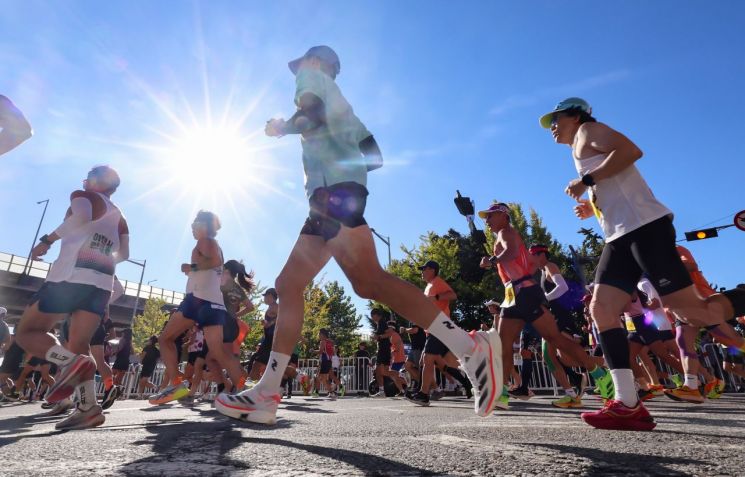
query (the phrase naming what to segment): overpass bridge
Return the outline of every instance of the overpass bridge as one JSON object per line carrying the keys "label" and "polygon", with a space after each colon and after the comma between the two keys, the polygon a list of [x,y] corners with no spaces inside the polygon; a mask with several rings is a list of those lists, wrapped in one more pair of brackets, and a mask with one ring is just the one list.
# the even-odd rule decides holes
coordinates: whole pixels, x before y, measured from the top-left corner
{"label": "overpass bridge", "polygon": [[[51,264],[43,261],[31,261],[26,274],[22,274],[27,262],[27,257],[0,252],[0,305],[8,310],[7,323],[12,326],[17,323],[25,307],[31,299],[32,295],[38,291],[44,282]],[[121,279],[120,280],[126,292],[110,306],[110,316],[116,327],[126,327],[131,325],[135,306],[138,312],[142,312],[145,301],[149,298],[160,298],[164,300],[167,308],[175,308],[183,300],[183,293]]]}

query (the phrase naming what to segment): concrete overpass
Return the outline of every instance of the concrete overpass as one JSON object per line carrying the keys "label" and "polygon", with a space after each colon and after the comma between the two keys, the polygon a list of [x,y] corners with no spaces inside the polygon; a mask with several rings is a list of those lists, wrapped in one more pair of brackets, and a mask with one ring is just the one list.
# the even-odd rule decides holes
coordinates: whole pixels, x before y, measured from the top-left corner
{"label": "concrete overpass", "polygon": [[[33,294],[39,290],[50,268],[50,263],[40,261],[32,262],[25,276],[23,272],[27,257],[0,252],[0,305],[8,309],[7,323],[12,326],[18,322],[25,306],[27,305]],[[175,307],[183,300],[183,293],[142,284],[138,295],[138,287],[140,283],[120,279],[125,289],[125,294],[110,306],[110,316],[116,327],[130,326],[135,305],[137,304],[138,313],[142,312],[146,299],[153,297],[161,298],[166,301],[167,307]]]}

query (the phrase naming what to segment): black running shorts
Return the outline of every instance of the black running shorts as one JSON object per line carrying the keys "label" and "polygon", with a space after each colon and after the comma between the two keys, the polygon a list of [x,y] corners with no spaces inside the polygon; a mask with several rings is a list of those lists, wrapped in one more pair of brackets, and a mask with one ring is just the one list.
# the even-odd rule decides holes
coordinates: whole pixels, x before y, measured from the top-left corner
{"label": "black running shorts", "polygon": [[636,330],[628,331],[628,340],[647,346],[661,339],[659,332],[652,322],[647,320],[646,315],[638,315],[631,318],[635,329]]}
{"label": "black running shorts", "polygon": [[319,236],[326,241],[333,239],[339,232],[342,225],[351,228],[366,225],[364,214],[368,192],[365,187],[355,182],[342,182],[331,186],[318,188],[313,193],[310,199],[310,212],[300,234]]}
{"label": "black running shorts", "polygon": [[600,258],[595,277],[595,283],[612,286],[630,294],[636,290],[637,284],[643,273],[647,275],[660,296],[665,296],[694,284],[682,262],[675,243],[675,231],[671,218],[666,216],[649,223],[618,238],[605,244]]}
{"label": "black running shorts", "polygon": [[111,294],[111,290],[105,290],[91,285],[63,282],[45,282],[32,299],[31,305],[38,303],[39,312],[53,314],[68,314],[78,311],[84,311],[96,314],[104,319]]}
{"label": "black running shorts", "polygon": [[238,327],[237,319],[226,312],[225,321],[223,325],[223,343],[231,343],[235,341],[238,337],[239,330]]}
{"label": "black running shorts", "polygon": [[675,340],[675,335],[673,331],[671,330],[659,330],[658,333],[661,341]]}
{"label": "black running shorts", "polygon": [[260,349],[254,356],[255,361],[263,364],[266,365],[268,364],[269,357],[271,350],[269,347],[263,346]]}
{"label": "black running shorts", "polygon": [[425,344],[424,350],[424,354],[437,355],[444,357],[449,351],[447,347],[443,342],[433,335],[429,334],[426,339]]}
{"label": "black running shorts", "polygon": [[542,289],[538,284],[531,286],[519,289],[515,298],[515,305],[501,308],[500,316],[503,318],[514,319],[520,319],[527,323],[531,323],[541,317],[544,313],[543,305],[545,300],[545,296]]}
{"label": "black running shorts", "polygon": [[319,374],[324,375],[322,374],[327,374],[331,371],[332,365],[331,358],[330,360],[327,356],[323,355],[320,361]]}

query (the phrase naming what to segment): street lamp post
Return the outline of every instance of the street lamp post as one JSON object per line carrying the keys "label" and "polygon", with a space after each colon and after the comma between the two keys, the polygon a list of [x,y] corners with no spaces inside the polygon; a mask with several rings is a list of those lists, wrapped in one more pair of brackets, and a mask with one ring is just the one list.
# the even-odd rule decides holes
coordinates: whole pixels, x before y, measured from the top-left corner
{"label": "street lamp post", "polygon": [[373,228],[371,228],[371,232],[377,237],[384,243],[387,245],[388,253],[388,264],[390,268],[391,262],[391,255],[390,236],[386,237],[380,234]]}
{"label": "street lamp post", "polygon": [[138,286],[135,302],[133,309],[132,318],[132,323],[133,323],[138,307],[141,289],[144,277],[144,274],[146,266],[146,260],[139,261],[131,259],[128,259],[127,261],[134,264],[139,266],[142,268],[140,280]]}
{"label": "street lamp post", "polygon": [[[46,199],[38,202],[37,201],[37,205],[44,203],[44,208],[37,229],[35,236],[33,240],[31,248],[25,264],[23,272],[21,275],[22,278],[27,273],[27,269],[31,260],[31,252],[36,244],[39,234],[45,215],[48,205],[50,199]],[[30,270],[28,270],[28,271],[30,275]]]}
{"label": "street lamp post", "polygon": [[157,281],[157,279],[152,279],[154,280],[149,280],[147,283],[148,286],[150,286],[152,282],[153,283]]}

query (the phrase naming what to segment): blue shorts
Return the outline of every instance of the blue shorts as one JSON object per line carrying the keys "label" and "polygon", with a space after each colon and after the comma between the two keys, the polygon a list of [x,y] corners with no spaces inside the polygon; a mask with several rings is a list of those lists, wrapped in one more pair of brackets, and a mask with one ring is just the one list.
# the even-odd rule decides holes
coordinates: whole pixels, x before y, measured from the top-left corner
{"label": "blue shorts", "polygon": [[396,362],[398,363],[393,363],[390,365],[390,369],[394,371],[399,372],[404,366],[405,362]]}
{"label": "blue shorts", "polygon": [[52,314],[68,314],[78,311],[85,311],[98,315],[103,319],[106,313],[111,292],[91,285],[66,282],[45,282],[40,289],[33,297],[30,304],[38,303],[39,311]]}
{"label": "blue shorts", "polygon": [[193,296],[194,295],[189,292],[179,306],[177,311],[181,313],[186,318],[195,321],[197,325],[201,328],[212,326],[224,326],[227,315],[227,309],[222,305],[210,302]]}

